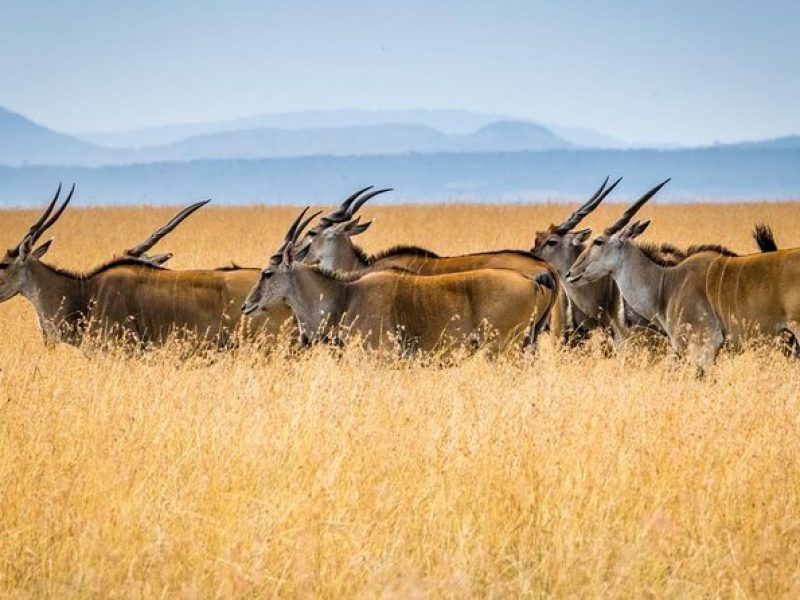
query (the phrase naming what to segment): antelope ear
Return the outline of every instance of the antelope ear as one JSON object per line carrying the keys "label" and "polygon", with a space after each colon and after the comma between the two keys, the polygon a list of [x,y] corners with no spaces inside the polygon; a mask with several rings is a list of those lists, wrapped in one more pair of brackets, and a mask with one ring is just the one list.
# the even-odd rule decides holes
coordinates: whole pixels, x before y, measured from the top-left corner
{"label": "antelope ear", "polygon": [[590,236],[592,232],[591,228],[585,228],[587,229],[580,230],[573,232],[572,244],[577,246],[585,241]]}
{"label": "antelope ear", "polygon": [[31,252],[32,248],[33,240],[31,236],[27,235],[20,243],[17,249],[18,259],[20,261],[24,261],[28,256]]}
{"label": "antelope ear", "polygon": [[646,221],[638,221],[630,225],[623,230],[620,235],[620,239],[624,241],[635,238],[644,233],[651,223],[650,219]]}
{"label": "antelope ear", "polygon": [[48,251],[53,240],[51,239],[41,245],[32,252],[31,255],[40,260]]}
{"label": "antelope ear", "polygon": [[300,247],[295,250],[293,254],[295,259],[301,261],[305,259],[308,254],[310,250],[310,243],[306,242]]}
{"label": "antelope ear", "polygon": [[294,260],[294,245],[292,242],[288,242],[284,248],[282,256],[282,264],[287,267],[291,266]]}
{"label": "antelope ear", "polygon": [[345,231],[349,236],[354,236],[362,233],[366,231],[372,223],[372,221],[367,222],[362,224],[358,222],[358,218],[354,221],[349,222],[346,226]]}
{"label": "antelope ear", "polygon": [[152,263],[159,266],[163,265],[173,257],[173,253],[164,253],[158,254],[151,256],[145,258]]}
{"label": "antelope ear", "polygon": [[352,222],[348,221],[343,222],[337,223],[327,228],[326,232],[327,231],[337,234],[342,233],[347,234],[348,225]]}

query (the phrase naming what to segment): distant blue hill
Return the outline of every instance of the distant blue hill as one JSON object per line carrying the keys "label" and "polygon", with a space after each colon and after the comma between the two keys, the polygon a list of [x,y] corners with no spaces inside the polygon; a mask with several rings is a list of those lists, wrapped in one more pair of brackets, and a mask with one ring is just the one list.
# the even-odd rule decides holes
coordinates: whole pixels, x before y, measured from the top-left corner
{"label": "distant blue hill", "polygon": [[429,127],[410,124],[394,124],[348,127],[301,129],[252,129],[208,134],[189,138],[169,145],[147,147],[128,151],[118,151],[117,162],[154,162],[230,158],[272,158],[322,155],[333,156],[381,155],[410,153],[475,152],[564,149],[574,147],[570,143],[556,136],[544,127],[524,122],[504,121],[489,124],[472,133],[448,135]]}
{"label": "distant blue hill", "polygon": [[[310,110],[262,114],[242,118],[203,123],[178,124],[121,131],[103,132],[84,132],[75,135],[79,138],[92,143],[119,148],[131,148],[175,143],[188,138],[216,133],[260,129],[328,129],[346,127],[369,127],[390,124],[423,126],[450,135],[468,134],[496,121],[521,121],[504,114],[451,109],[434,109],[372,110],[352,108],[332,110]],[[622,147],[622,143],[610,136],[586,128],[570,127],[547,123],[531,123],[544,127],[556,135],[572,144],[590,147]]]}
{"label": "distant blue hill", "polygon": [[70,167],[38,167],[0,168],[0,202],[4,205],[41,205],[60,181],[78,184],[77,204],[182,204],[191,200],[212,197],[216,204],[277,204],[332,203],[355,189],[371,184],[394,187],[397,191],[384,197],[386,201],[534,201],[584,198],[606,174],[625,176],[618,198],[630,198],[669,176],[672,182],[658,197],[677,201],[800,198],[800,149],[718,147],[687,150],[563,150],[532,152],[412,154],[389,156],[333,157],[325,156],[283,159],[201,161],[114,166],[98,168]]}
{"label": "distant blue hill", "polygon": [[169,144],[124,149],[103,147],[85,142],[36,124],[20,115],[0,108],[0,164],[11,166],[36,165],[71,165],[94,166],[176,161],[294,157],[320,155],[334,156],[448,152],[479,152],[563,149],[573,147],[571,143],[557,136],[544,127],[524,121],[503,121],[489,123],[469,133],[445,133],[427,126],[409,123],[285,129],[277,128],[253,128],[204,134]]}
{"label": "distant blue hill", "polygon": [[57,132],[37,124],[23,116],[0,107],[0,164],[13,165],[36,164],[92,164],[103,160],[109,154],[106,149]]}

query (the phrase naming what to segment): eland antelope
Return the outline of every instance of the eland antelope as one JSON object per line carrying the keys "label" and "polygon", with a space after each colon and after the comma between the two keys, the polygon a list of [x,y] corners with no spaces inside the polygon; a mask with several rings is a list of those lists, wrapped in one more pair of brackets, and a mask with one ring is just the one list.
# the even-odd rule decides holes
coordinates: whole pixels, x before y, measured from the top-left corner
{"label": "eland antelope", "polygon": [[629,222],[649,198],[642,198],[624,212],[623,216],[593,240],[571,267],[566,277],[569,283],[590,282],[609,276],[613,278],[626,302],[639,314],[658,323],[664,330],[677,354],[687,357],[699,367],[699,373],[714,361],[719,350],[726,341],[737,347],[744,341],[758,335],[777,336],[789,333],[795,344],[800,324],[800,249],[764,251],[760,253],[742,256],[702,248],[676,265],[662,265],[633,241],[649,227],[650,221]]}
{"label": "eland antelope", "polygon": [[526,345],[532,343],[555,302],[554,281],[547,271],[532,277],[512,269],[479,269],[431,275],[423,275],[395,268],[373,271],[335,272],[297,260],[307,249],[295,247],[302,229],[291,230],[280,250],[274,254],[242,306],[243,314],[256,316],[283,304],[291,309],[303,340],[309,342],[322,339],[342,342],[347,336],[356,335],[370,347],[379,347],[387,342],[398,343],[404,351],[441,349],[451,344],[480,343],[487,329],[494,333],[485,345],[491,350],[500,350],[522,340]]}
{"label": "eland antelope", "polygon": [[[511,269],[530,277],[539,277],[543,285],[551,288],[550,294],[558,294],[557,274],[551,265],[525,250],[500,250],[442,257],[428,250],[414,246],[397,246],[370,256],[352,242],[352,237],[366,231],[372,222],[361,223],[359,218],[354,218],[355,212],[369,199],[390,190],[384,189],[369,192],[371,187],[360,190],[345,200],[337,210],[321,219],[298,244],[297,255],[307,264],[328,271],[367,273],[390,269],[400,269],[419,275],[440,275],[483,269]],[[547,324],[547,320],[536,324],[537,332],[531,334],[534,338]]]}
{"label": "eland antelope", "polygon": [[[20,294],[34,305],[46,341],[50,343],[58,341],[79,345],[88,334],[99,334],[102,338],[140,345],[163,343],[173,334],[222,348],[234,343],[240,323],[246,326],[245,335],[250,336],[263,329],[274,334],[291,315],[287,308],[277,307],[253,323],[244,323],[238,309],[248,292],[258,280],[260,270],[235,267],[212,270],[169,270],[136,256],[122,256],[85,273],[75,273],[46,264],[42,260],[52,240],[37,246],[39,239],[60,218],[73,196],[74,186],[65,200],[56,208],[61,190],[60,185],[56,194],[41,216],[15,246],[6,252],[0,263],[0,303]],[[133,254],[149,251],[148,240],[131,250]],[[150,239],[159,237],[158,230]]]}
{"label": "eland antelope", "polygon": [[[646,328],[664,334],[660,326],[639,314],[624,300],[612,278],[604,277],[588,283],[583,281],[573,284],[566,280],[565,275],[581,253],[586,249],[586,240],[591,234],[591,228],[575,230],[576,226],[601,203],[619,182],[621,178],[607,188],[608,177],[594,195],[559,225],[552,224],[545,230],[537,232],[532,250],[534,254],[552,264],[558,273],[561,281],[561,296],[551,319],[551,330],[566,341],[583,339],[592,329],[604,329],[610,332],[616,345],[623,341],[633,328]],[[709,251],[731,256],[736,254],[724,246],[714,244],[704,244],[691,246],[684,251],[668,243],[640,243],[639,248],[662,266],[673,266],[699,252]],[[762,253],[777,250],[771,230],[764,224],[754,227],[753,237]],[[668,179],[646,193],[639,201],[650,199],[667,183]]]}
{"label": "eland antelope", "polygon": [[[533,254],[554,266],[562,285],[557,310],[551,320],[551,329],[557,337],[567,341],[585,338],[589,331],[600,328],[609,332],[614,343],[618,347],[628,337],[631,326],[653,328],[651,323],[633,310],[623,299],[611,277],[600,278],[584,285],[576,285],[566,280],[565,276],[574,262],[585,248],[585,241],[591,234],[591,228],[576,230],[577,225],[599,205],[620,182],[620,178],[607,188],[608,177],[594,194],[559,225],[552,224],[545,230],[537,232],[532,250]],[[684,257],[677,249],[664,244],[656,250],[667,260],[678,262]],[[647,192],[642,198],[652,198],[670,179],[668,179]]]}

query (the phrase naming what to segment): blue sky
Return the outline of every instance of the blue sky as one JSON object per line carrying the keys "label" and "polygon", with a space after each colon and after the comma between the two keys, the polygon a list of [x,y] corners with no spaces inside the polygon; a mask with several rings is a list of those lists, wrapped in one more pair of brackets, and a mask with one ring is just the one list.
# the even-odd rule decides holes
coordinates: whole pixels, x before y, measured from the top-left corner
{"label": "blue sky", "polygon": [[184,0],[131,2],[2,0],[0,27],[0,104],[57,129],[68,131],[116,129],[230,118],[265,112],[353,107],[372,108],[457,108],[499,112],[567,125],[592,127],[628,142],[692,144],[768,137],[800,132],[800,3],[785,1],[743,2],[730,1],[486,2],[417,1],[393,2],[277,2]]}

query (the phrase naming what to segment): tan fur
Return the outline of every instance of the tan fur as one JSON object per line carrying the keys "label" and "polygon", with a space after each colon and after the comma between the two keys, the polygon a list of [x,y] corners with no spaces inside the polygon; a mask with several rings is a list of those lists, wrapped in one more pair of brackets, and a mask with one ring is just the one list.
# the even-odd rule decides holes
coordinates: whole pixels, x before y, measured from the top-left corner
{"label": "tan fur", "polygon": [[[258,278],[259,269],[172,271],[133,261],[120,261],[90,275],[76,275],[56,270],[29,256],[26,262],[26,284],[19,290],[35,307],[43,330],[50,340],[79,344],[87,333],[101,334],[105,337],[140,344],[162,344],[171,334],[222,347],[232,344],[234,332],[243,324],[238,307]],[[247,325],[244,335],[251,337],[261,331],[276,333],[284,321],[291,316],[288,309],[280,308]]]}
{"label": "tan fur", "polygon": [[487,269],[427,276],[392,270],[343,277],[295,262],[288,266],[282,265],[263,278],[248,297],[244,311],[254,314],[283,303],[290,306],[301,329],[307,338],[345,338],[355,334],[371,347],[378,347],[399,338],[403,349],[437,350],[451,345],[478,342],[481,334],[487,327],[497,334],[487,345],[492,351],[507,348],[523,339],[532,323],[542,319],[552,307],[553,292],[535,283],[532,278],[510,269]]}
{"label": "tan fur", "polygon": [[[65,200],[57,207],[61,189],[61,185],[44,211],[16,246],[8,250],[0,262],[0,303],[21,294],[34,305],[46,342],[61,341],[77,345],[82,343],[87,333],[100,334],[101,340],[122,341],[136,345],[163,344],[172,334],[224,348],[234,342],[234,335],[243,322],[237,309],[258,277],[258,269],[170,271],[153,264],[158,258],[144,254],[155,244],[207,201],[196,203],[184,209],[140,244],[124,253],[129,255],[102,266],[87,274],[75,274],[46,265],[41,260],[50,247],[50,240],[36,247],[37,240],[62,216],[74,193],[74,185]],[[265,328],[274,333],[290,315],[287,309],[280,308],[248,326],[242,334],[247,335]]]}
{"label": "tan fur", "polygon": [[675,293],[666,307],[667,318],[691,324],[690,313],[684,309],[681,315],[681,307],[690,303],[699,292],[704,304],[712,310],[726,340],[736,347],[748,339],[758,335],[777,336],[787,330],[796,336],[800,331],[800,248],[743,256],[715,256],[709,253],[699,254],[695,260],[688,259],[685,268],[666,276],[667,295],[674,289]]}
{"label": "tan fur", "polygon": [[385,270],[391,268],[404,269],[421,275],[433,275],[469,271],[479,269],[494,269],[498,268],[511,269],[530,276],[542,273],[551,273],[555,279],[556,273],[547,263],[532,256],[525,252],[499,250],[499,251],[444,257],[428,257],[405,254],[390,256],[380,259],[365,269],[369,271]]}
{"label": "tan fur", "polygon": [[[401,247],[370,258],[351,242],[353,231],[351,223],[344,223],[319,230],[314,235],[307,237],[301,244],[302,249],[307,251],[304,260],[310,264],[332,271],[357,272],[361,274],[372,273],[389,269],[399,269],[422,275],[440,275],[450,273],[460,273],[482,269],[511,269],[532,278],[540,274],[549,274],[552,278],[556,289],[544,292],[555,302],[559,287],[557,273],[553,267],[526,251],[502,250],[445,257],[441,257],[421,249]],[[534,325],[537,334],[547,325],[550,311],[546,311]]]}
{"label": "tan fur", "polygon": [[613,277],[626,301],[638,312],[657,321],[667,334],[675,351],[702,366],[712,363],[721,347],[726,341],[737,347],[747,340],[759,336],[776,336],[788,331],[796,337],[800,330],[800,249],[739,256],[720,255],[717,251],[703,251],[688,257],[676,266],[665,266],[657,263],[633,243],[632,239],[646,229],[646,225],[634,224],[613,235],[601,236],[603,244],[589,246],[573,267],[573,278],[590,281],[609,275]]}

